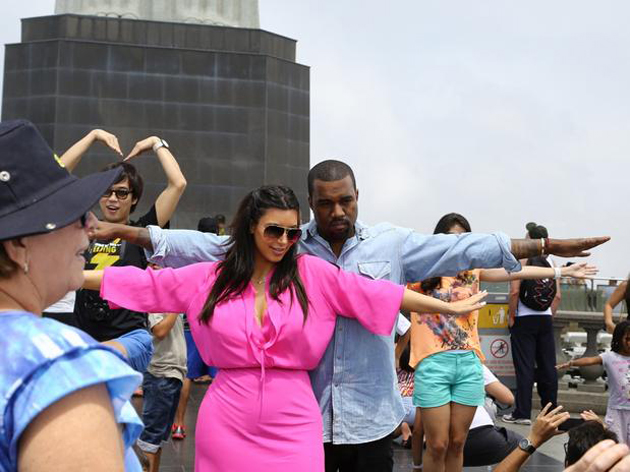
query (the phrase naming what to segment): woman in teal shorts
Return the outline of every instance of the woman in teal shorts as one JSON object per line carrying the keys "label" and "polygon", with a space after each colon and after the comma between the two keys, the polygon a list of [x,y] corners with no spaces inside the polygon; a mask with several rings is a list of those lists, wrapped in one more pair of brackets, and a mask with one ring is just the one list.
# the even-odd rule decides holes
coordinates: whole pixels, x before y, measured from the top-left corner
{"label": "woman in teal shorts", "polygon": [[[451,472],[461,471],[463,466],[463,447],[477,406],[483,404],[485,397],[482,366],[483,357],[477,327],[478,311],[459,316],[412,313],[410,365],[416,369],[413,403],[417,407],[416,418],[420,416],[426,439],[427,447],[423,457],[423,469],[429,472],[445,470]],[[596,274],[595,268],[581,264],[559,269],[526,266],[519,272],[509,274],[503,269],[476,269],[462,272],[453,277],[437,277],[407,287],[450,303],[465,298],[479,292],[480,281],[500,282],[519,279],[566,277],[584,278]],[[434,233],[458,234],[472,231],[469,224],[462,215],[452,213],[440,218]]]}

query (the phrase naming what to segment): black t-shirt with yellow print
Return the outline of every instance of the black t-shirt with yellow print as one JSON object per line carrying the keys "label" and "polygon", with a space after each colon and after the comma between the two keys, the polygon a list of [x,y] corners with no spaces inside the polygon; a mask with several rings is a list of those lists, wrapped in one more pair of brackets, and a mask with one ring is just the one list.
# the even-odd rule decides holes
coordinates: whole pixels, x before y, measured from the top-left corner
{"label": "black t-shirt with yellow print", "polygon": [[[75,314],[77,318],[79,327],[100,342],[113,339],[136,329],[148,329],[148,318],[146,313],[140,313],[125,309],[111,309],[106,301],[102,299],[97,291],[83,289],[78,291],[75,306]],[[111,266],[135,266],[143,269],[147,267],[147,261],[143,249],[139,246],[123,241],[119,238],[109,241],[97,240],[92,242],[85,254],[86,263],[85,270],[102,270]],[[148,212],[130,225],[138,227],[144,227],[150,225],[158,225],[155,205]]]}

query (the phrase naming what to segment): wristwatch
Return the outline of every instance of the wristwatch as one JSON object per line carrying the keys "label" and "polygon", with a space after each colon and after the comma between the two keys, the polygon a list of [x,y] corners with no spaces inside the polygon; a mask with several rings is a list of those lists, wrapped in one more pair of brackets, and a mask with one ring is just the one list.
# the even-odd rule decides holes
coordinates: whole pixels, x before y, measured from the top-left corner
{"label": "wristwatch", "polygon": [[168,142],[161,138],[157,138],[159,139],[158,142],[155,143],[152,148],[154,152],[155,152],[162,147],[165,147],[166,149],[170,149],[169,148]]}
{"label": "wristwatch", "polygon": [[531,455],[532,454],[536,451],[536,448],[529,439],[525,437],[520,440],[518,444],[519,448],[525,452]]}

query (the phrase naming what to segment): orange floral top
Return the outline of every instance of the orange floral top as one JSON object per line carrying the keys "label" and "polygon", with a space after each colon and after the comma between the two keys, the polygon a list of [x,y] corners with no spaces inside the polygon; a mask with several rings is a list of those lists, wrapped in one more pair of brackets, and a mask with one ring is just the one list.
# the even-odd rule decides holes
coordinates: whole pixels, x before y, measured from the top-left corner
{"label": "orange floral top", "polygon": [[[481,361],[485,360],[481,350],[478,332],[478,310],[465,315],[447,315],[439,314],[411,313],[411,343],[410,366],[415,368],[425,358],[436,353],[451,350],[474,350]],[[480,269],[461,272],[456,277],[442,277],[440,286],[429,293],[423,293],[420,282],[408,284],[408,288],[417,292],[448,302],[452,302],[464,299],[479,292],[479,281]]]}

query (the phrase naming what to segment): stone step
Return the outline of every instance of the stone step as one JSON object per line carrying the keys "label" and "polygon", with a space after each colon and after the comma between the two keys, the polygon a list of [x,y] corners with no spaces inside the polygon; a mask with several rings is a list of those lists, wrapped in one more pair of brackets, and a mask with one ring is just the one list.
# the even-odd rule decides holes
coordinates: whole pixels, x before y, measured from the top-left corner
{"label": "stone step", "polygon": [[[591,410],[600,415],[605,415],[608,399],[608,392],[592,392],[574,389],[558,390],[558,404],[563,406],[565,410],[571,413],[579,413],[585,410]],[[536,391],[532,392],[532,403],[534,409],[541,409],[540,400]]]}

